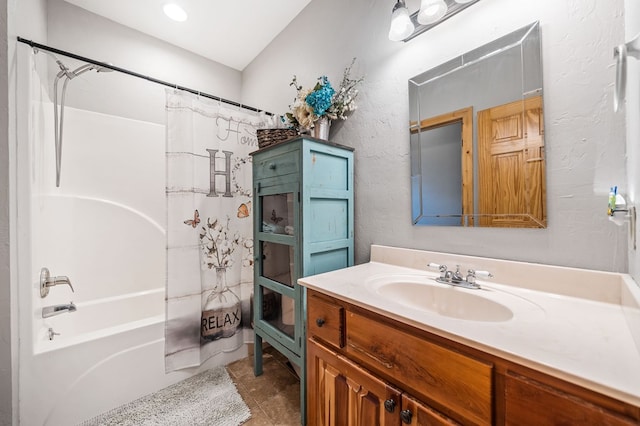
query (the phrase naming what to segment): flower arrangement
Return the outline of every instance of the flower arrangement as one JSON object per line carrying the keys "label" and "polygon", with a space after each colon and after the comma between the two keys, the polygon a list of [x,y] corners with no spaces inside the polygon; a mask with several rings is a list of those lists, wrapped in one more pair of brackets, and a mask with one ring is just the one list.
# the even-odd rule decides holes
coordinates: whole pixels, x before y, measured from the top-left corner
{"label": "flower arrangement", "polygon": [[319,77],[317,82],[313,89],[305,89],[298,84],[295,74],[290,85],[296,88],[297,95],[291,107],[291,112],[286,113],[288,121],[296,128],[313,128],[316,122],[322,117],[326,117],[331,120],[339,119],[344,120],[357,108],[355,101],[358,94],[357,85],[363,81],[364,77],[352,79],[350,75],[351,69],[355,62],[355,57],[352,62],[344,71],[342,81],[337,91],[333,87],[326,76]]}
{"label": "flower arrangement", "polygon": [[226,268],[233,265],[232,253],[240,243],[241,237],[236,231],[232,236],[229,227],[229,220],[228,216],[226,226],[222,224],[220,220],[208,218],[207,223],[202,229],[199,235],[203,252],[205,256],[204,264],[208,269],[217,268]]}

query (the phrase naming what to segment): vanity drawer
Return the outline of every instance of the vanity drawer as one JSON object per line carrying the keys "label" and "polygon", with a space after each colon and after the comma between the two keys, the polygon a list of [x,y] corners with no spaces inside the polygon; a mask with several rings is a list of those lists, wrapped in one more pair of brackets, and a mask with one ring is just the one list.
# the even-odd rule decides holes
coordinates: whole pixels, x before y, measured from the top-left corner
{"label": "vanity drawer", "polygon": [[359,361],[362,365],[378,373],[390,381],[401,385],[403,389],[425,401],[440,411],[463,423],[484,424],[492,424],[492,364],[482,362],[423,339],[398,328],[393,327],[347,310],[346,317],[346,352],[348,356]]}
{"label": "vanity drawer", "polygon": [[345,336],[344,329],[344,308],[341,306],[319,297],[314,294],[309,295],[307,314],[307,329],[308,337],[316,337],[337,348],[344,347]]}
{"label": "vanity drawer", "polygon": [[299,169],[298,151],[290,151],[281,154],[270,156],[265,158],[261,158],[258,162],[254,164],[254,180],[265,179],[279,177],[283,175],[298,173]]}

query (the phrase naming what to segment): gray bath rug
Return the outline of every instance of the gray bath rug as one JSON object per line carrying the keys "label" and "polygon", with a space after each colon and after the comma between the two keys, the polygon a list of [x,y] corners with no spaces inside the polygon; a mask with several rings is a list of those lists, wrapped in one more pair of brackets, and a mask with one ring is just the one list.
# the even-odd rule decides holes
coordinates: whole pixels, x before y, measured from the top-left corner
{"label": "gray bath rug", "polygon": [[134,401],[116,408],[80,424],[82,426],[192,426],[196,425],[211,426],[236,426],[241,424],[251,417],[249,409],[238,393],[225,368],[219,367],[204,372]]}

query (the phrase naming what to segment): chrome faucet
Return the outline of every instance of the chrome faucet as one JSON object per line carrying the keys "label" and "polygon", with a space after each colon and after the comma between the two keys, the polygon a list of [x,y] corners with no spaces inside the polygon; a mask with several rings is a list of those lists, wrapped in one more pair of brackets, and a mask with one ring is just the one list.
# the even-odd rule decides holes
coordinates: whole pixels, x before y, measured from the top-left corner
{"label": "chrome faucet", "polygon": [[51,306],[43,307],[42,312],[42,318],[46,318],[58,315],[63,313],[70,312],[75,312],[77,309],[73,302],[71,302],[68,304],[53,305]]}
{"label": "chrome faucet", "polygon": [[456,265],[456,270],[454,271],[448,270],[447,266],[441,264],[429,263],[428,266],[432,268],[437,268],[440,272],[440,276],[435,279],[439,283],[462,287],[470,289],[481,289],[480,285],[476,281],[476,276],[480,276],[488,278],[494,277],[489,271],[477,271],[469,268],[466,278],[461,275],[459,265]]}

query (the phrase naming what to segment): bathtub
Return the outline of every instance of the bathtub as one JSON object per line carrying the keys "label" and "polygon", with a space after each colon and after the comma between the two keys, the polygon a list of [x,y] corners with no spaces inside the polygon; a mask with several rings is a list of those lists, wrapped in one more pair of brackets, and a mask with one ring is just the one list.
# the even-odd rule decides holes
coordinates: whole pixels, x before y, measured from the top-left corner
{"label": "bathtub", "polygon": [[[75,303],[76,311],[42,319],[42,324],[37,334],[34,352],[38,354],[72,346],[123,333],[155,324],[164,324],[165,314],[164,302],[165,296],[165,287],[83,302]],[[49,329],[60,334],[50,335]]]}
{"label": "bathtub", "polygon": [[[40,194],[34,201],[34,211],[41,220],[32,227],[40,245],[33,249],[33,276],[39,276],[40,267],[47,267],[53,276],[64,275],[70,278],[74,291],[67,285],[52,286],[47,296],[42,298],[35,278],[31,291],[30,316],[23,324],[31,324],[31,339],[25,336],[20,368],[20,425],[73,425],[195,374],[193,369],[166,376],[164,368],[165,271],[164,248],[164,229],[131,203],[115,202],[106,197],[63,193],[58,194]],[[45,306],[75,303],[76,310],[43,319],[42,311]],[[49,330],[56,333],[51,340]]]}
{"label": "bathtub", "polygon": [[[43,319],[43,325],[38,334],[33,356],[28,363],[28,368],[22,371],[21,394],[29,397],[22,401],[20,424],[27,425],[68,426],[76,424],[177,382],[214,366],[228,363],[247,356],[246,345],[234,352],[219,354],[197,368],[191,368],[165,374],[164,355],[164,287],[151,290],[75,304],[78,311]],[[49,326],[62,333],[49,340],[47,331]]]}
{"label": "bathtub", "polygon": [[[31,380],[22,380],[23,391],[28,394],[33,407],[22,412],[20,423],[27,425],[73,425],[173,383],[191,374],[185,371],[182,375],[165,376],[163,356],[164,346],[164,288],[76,304],[77,311],[44,319],[36,340],[33,357],[30,363]],[[62,333],[49,340],[48,333],[49,326]]]}

